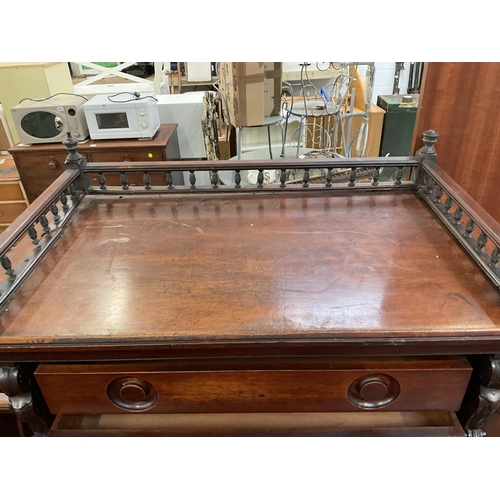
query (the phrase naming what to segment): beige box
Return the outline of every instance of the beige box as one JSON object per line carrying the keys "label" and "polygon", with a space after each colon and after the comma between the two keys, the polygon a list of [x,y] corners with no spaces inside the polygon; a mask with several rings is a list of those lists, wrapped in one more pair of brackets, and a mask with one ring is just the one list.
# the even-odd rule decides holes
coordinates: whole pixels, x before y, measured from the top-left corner
{"label": "beige box", "polygon": [[228,113],[230,123],[234,126],[239,127],[258,126],[264,124],[265,117],[278,115],[280,111],[281,81],[282,68],[281,63],[247,62],[221,62],[219,71],[220,83],[220,89],[224,103],[224,109]]}

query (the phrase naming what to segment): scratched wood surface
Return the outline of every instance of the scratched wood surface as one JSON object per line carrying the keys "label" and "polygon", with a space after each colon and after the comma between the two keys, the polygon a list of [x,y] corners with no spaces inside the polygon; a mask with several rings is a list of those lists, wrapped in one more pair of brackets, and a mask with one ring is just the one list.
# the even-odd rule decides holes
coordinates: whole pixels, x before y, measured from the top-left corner
{"label": "scratched wood surface", "polygon": [[87,196],[73,222],[0,317],[0,344],[102,341],[193,341],[283,339],[411,338],[495,335],[500,333],[500,295],[454,239],[413,193],[385,193],[314,197],[287,196],[193,197],[152,196],[136,197]]}

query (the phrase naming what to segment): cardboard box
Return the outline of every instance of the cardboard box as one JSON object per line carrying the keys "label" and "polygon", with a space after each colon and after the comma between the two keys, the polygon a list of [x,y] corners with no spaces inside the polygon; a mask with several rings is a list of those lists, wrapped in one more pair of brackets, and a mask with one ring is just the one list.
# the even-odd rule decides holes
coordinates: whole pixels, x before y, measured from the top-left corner
{"label": "cardboard box", "polygon": [[219,72],[221,97],[224,102],[224,110],[228,113],[230,123],[236,127],[263,126],[265,117],[278,115],[280,111],[281,93],[281,78],[282,70],[281,63],[243,62],[221,62]]}

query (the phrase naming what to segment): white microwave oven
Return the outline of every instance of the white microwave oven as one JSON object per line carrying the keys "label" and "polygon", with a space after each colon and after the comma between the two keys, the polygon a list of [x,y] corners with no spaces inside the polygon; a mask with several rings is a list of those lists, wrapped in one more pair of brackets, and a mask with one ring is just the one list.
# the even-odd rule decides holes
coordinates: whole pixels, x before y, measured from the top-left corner
{"label": "white microwave oven", "polygon": [[59,143],[65,141],[68,131],[77,141],[82,141],[88,138],[89,133],[83,109],[86,99],[81,96],[70,94],[56,94],[46,99],[34,99],[28,98],[24,99],[17,105],[11,108],[11,114],[20,142],[25,145],[48,143]]}
{"label": "white microwave oven", "polygon": [[96,95],[86,102],[83,107],[89,129],[90,137],[95,140],[104,139],[118,139],[129,138],[150,139],[155,135],[160,125],[158,106],[154,93],[137,93],[124,92],[112,95]]}

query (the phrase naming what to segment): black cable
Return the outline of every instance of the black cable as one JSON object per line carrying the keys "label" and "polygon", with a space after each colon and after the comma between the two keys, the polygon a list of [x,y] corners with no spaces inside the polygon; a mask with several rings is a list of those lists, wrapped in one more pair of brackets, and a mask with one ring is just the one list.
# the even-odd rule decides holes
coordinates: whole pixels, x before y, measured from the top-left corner
{"label": "black cable", "polygon": [[52,95],[46,98],[41,99],[25,98],[23,98],[20,102],[19,100],[19,104],[24,101],[27,100],[35,101],[36,102],[40,102],[48,100],[58,95],[67,95],[80,97],[88,101],[88,99],[82,95],[69,93],[64,92],[60,92]]}
{"label": "black cable", "polygon": [[[139,93],[137,92],[121,92],[116,94],[108,96],[108,100],[110,100],[110,102],[117,103],[121,103],[130,102],[138,100],[141,100],[149,98],[156,100],[154,101],[159,101],[153,96],[148,95],[141,97]],[[112,98],[116,97],[125,94],[133,96],[133,98],[125,100],[113,100]]]}

